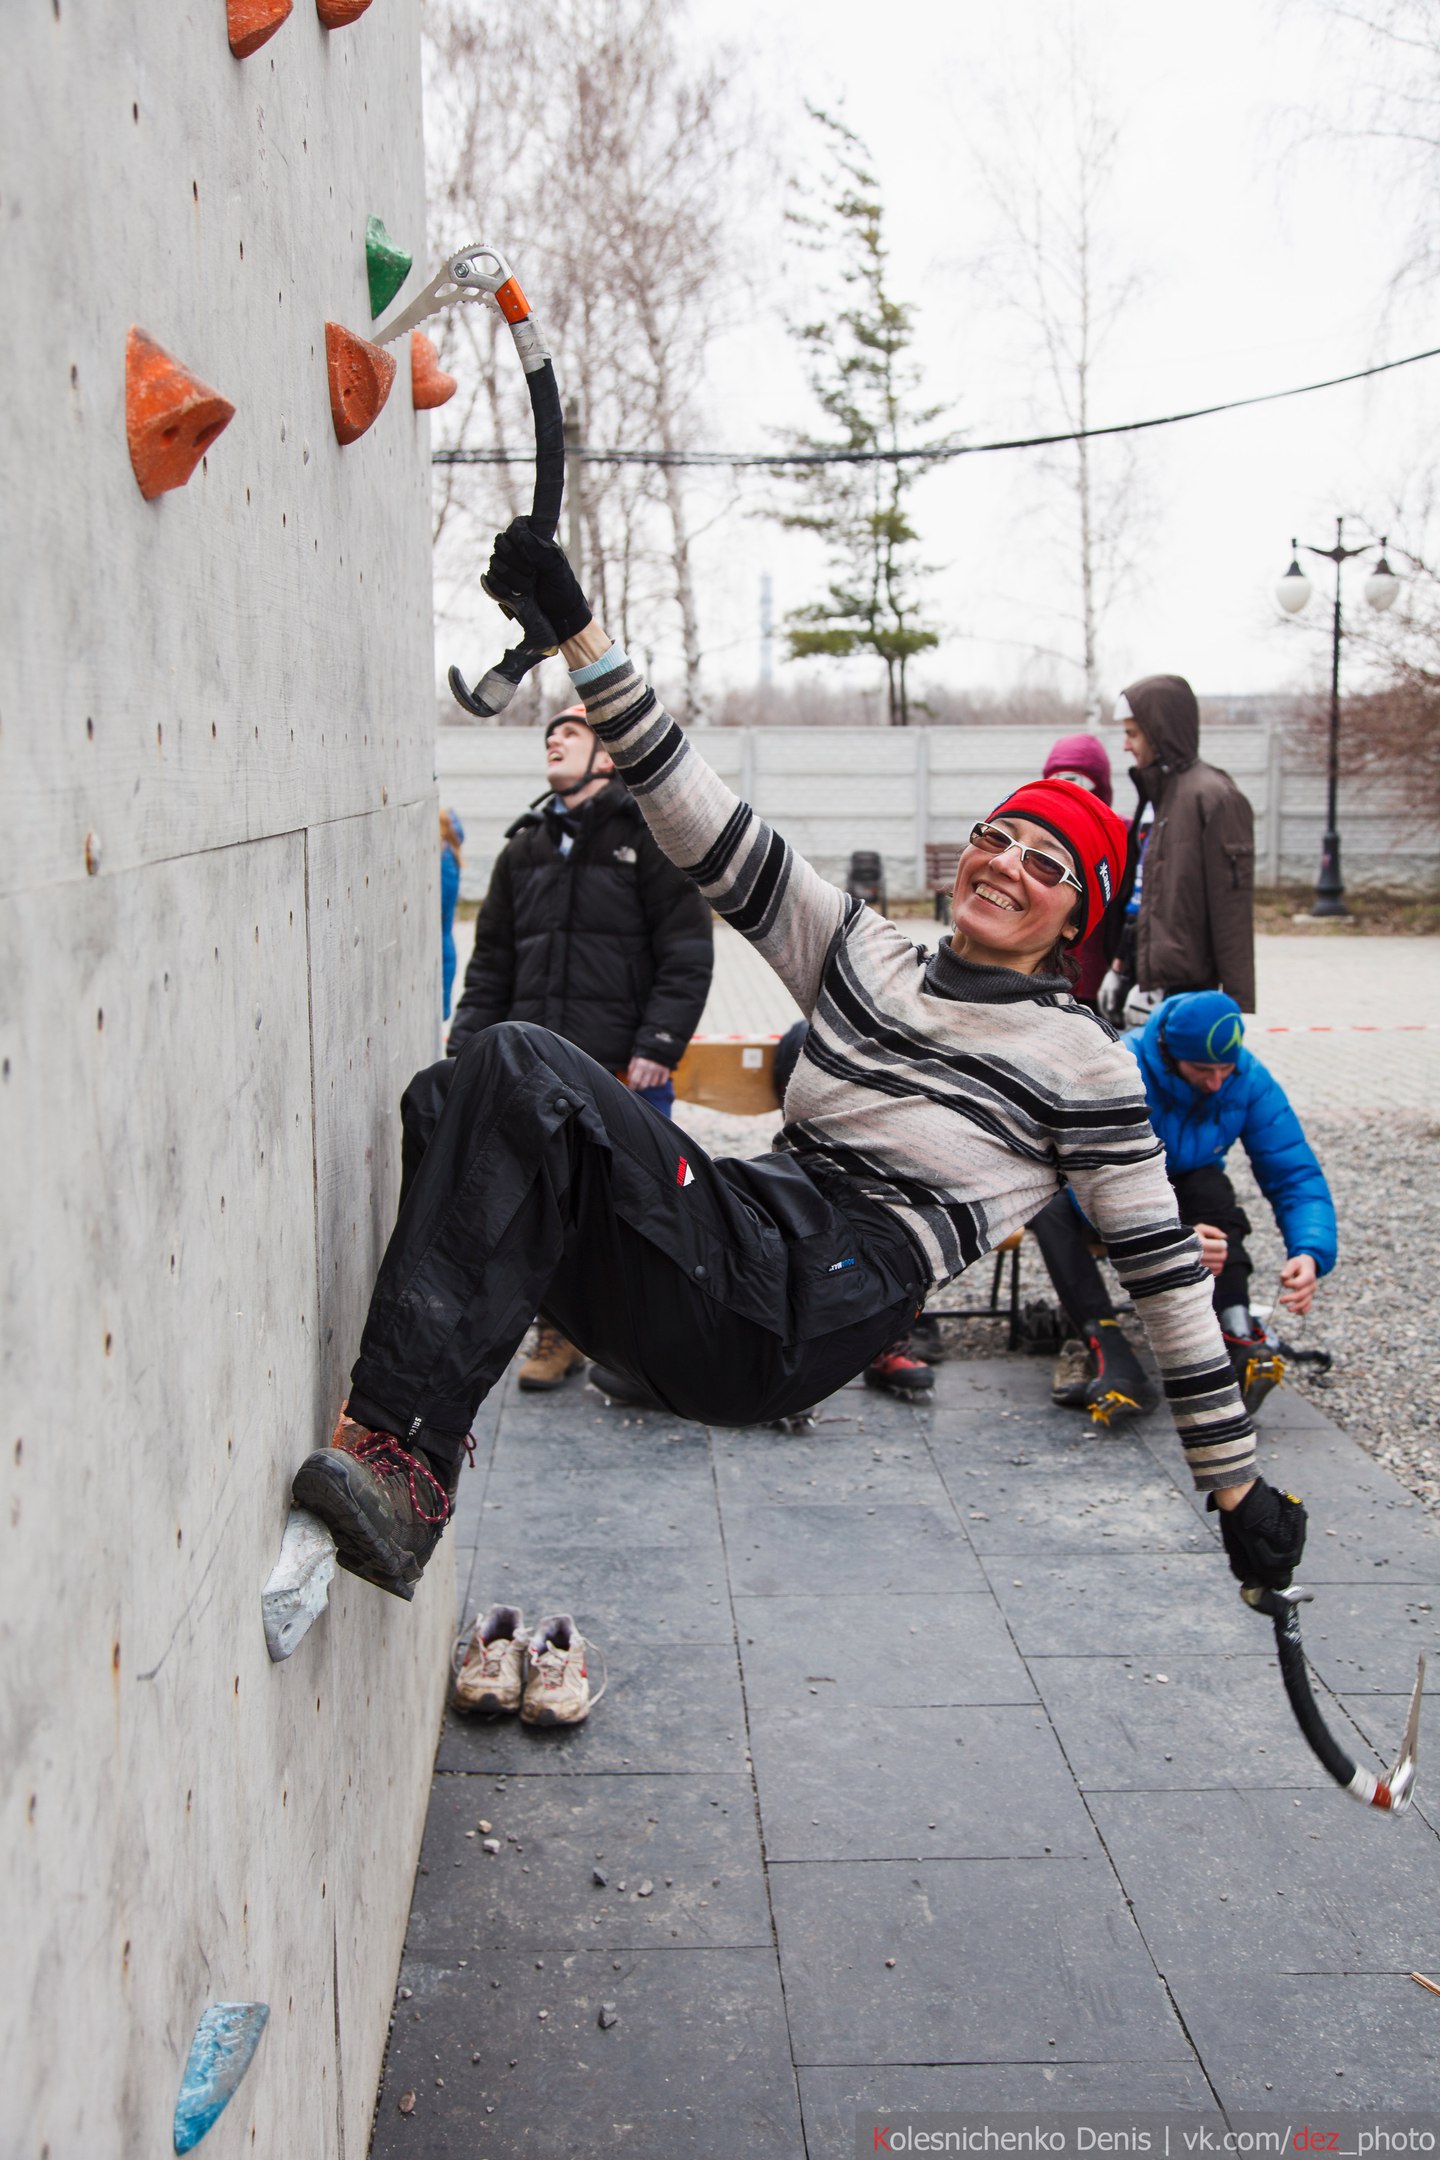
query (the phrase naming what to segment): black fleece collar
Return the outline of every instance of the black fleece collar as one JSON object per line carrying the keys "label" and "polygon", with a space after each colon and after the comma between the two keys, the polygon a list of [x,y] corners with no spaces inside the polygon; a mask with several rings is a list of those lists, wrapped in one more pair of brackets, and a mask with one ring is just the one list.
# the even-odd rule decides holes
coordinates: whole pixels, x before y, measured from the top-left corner
{"label": "black fleece collar", "polygon": [[966,1002],[999,1005],[1023,1002],[1068,991],[1070,986],[1061,975],[1026,974],[1011,968],[971,962],[956,954],[947,938],[936,949],[925,969],[925,989],[931,994]]}

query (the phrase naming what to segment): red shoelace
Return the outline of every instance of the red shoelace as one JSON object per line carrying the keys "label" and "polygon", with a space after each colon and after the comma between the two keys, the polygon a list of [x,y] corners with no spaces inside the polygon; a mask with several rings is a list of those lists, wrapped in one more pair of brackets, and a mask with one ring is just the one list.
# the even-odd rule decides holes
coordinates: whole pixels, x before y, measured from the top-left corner
{"label": "red shoelace", "polygon": [[[367,1431],[356,1441],[349,1443],[348,1452],[382,1478],[403,1479],[412,1511],[417,1520],[429,1526],[442,1526],[449,1521],[454,1505],[445,1488],[423,1461],[404,1447],[393,1435],[378,1431]],[[441,1513],[429,1513],[421,1503],[417,1489],[417,1477],[424,1480],[438,1498]],[[473,1464],[473,1442],[467,1437],[465,1444]]]}

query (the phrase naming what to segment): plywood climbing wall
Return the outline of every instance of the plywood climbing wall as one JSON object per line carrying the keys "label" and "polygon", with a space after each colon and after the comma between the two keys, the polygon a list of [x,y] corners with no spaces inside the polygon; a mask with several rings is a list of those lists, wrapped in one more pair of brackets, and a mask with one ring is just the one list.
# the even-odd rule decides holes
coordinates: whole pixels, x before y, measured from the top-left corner
{"label": "plywood climbing wall", "polygon": [[[278,1549],[293,1466],[327,1436],[398,1187],[398,1091],[438,1049],[438,864],[433,776],[427,418],[411,408],[406,340],[393,396],[360,441],[337,444],[326,378],[325,321],[369,332],[364,228],[373,213],[424,262],[417,0],[382,0],[327,31],[313,0],[249,6],[278,25],[245,60],[232,55],[225,0],[113,12],[69,0],[31,0],[5,20],[0,347],[0,1161],[0,1903],[7,1929],[0,2006],[0,2153],[65,2160],[167,2153],[180,2072],[200,2013],[216,1999],[266,2001],[272,2014],[252,2067],[202,2152],[362,2160],[441,1705],[453,1590],[442,1559],[409,1609],[341,1576],[329,1611],[287,1665],[266,1658],[258,1596]],[[234,411],[181,486],[168,486],[185,443],[152,435],[167,491],[143,495],[127,438],[126,341],[137,326]]]}

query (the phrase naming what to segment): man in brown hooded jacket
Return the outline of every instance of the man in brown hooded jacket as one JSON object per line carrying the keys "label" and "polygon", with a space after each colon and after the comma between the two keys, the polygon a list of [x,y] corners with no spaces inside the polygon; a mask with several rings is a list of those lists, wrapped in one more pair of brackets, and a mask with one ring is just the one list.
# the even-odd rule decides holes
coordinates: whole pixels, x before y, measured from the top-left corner
{"label": "man in brown hooded jacket", "polygon": [[[1118,698],[1114,717],[1122,722],[1140,804],[1131,829],[1131,854],[1124,893],[1127,903],[1140,865],[1141,825],[1148,804],[1154,815],[1144,847],[1138,913],[1133,915],[1134,953],[1114,958],[1110,983],[1101,987],[1101,1009],[1118,1018],[1117,978],[1132,977],[1140,1016],[1164,996],[1202,989],[1223,989],[1247,1012],[1255,1011],[1253,915],[1254,836],[1252,807],[1229,775],[1198,757],[1200,710],[1190,683],[1175,675],[1155,675],[1134,682]],[[1114,913],[1117,939],[1125,923],[1124,902]]]}

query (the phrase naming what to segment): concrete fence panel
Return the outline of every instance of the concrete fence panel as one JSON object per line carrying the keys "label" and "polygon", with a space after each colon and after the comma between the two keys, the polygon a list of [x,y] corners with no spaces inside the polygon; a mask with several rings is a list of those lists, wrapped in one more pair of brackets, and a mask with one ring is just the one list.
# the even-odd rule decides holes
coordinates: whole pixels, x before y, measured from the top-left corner
{"label": "concrete fence panel", "polygon": [[[1052,728],[1013,725],[977,728],[942,727],[908,730],[821,728],[696,729],[692,737],[709,761],[827,875],[842,880],[854,849],[879,849],[894,894],[922,890],[926,842],[956,842],[1016,786],[1039,775],[1055,734]],[[1257,877],[1263,882],[1315,877],[1323,825],[1324,779],[1285,741],[1280,723],[1268,717],[1256,724],[1216,723],[1203,728],[1203,754],[1233,775],[1255,812]],[[436,747],[441,796],[461,807],[468,827],[463,892],[482,894],[506,825],[543,786],[543,758],[536,733],[441,726]],[[1408,884],[1433,881],[1440,868],[1440,833],[1406,820],[1396,789],[1350,782],[1341,791],[1346,874],[1357,882]],[[1115,808],[1128,819],[1136,807],[1120,728],[1100,731],[1115,773]]]}

